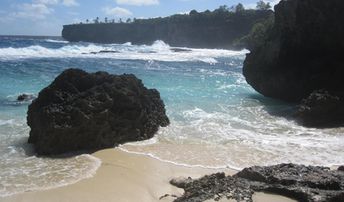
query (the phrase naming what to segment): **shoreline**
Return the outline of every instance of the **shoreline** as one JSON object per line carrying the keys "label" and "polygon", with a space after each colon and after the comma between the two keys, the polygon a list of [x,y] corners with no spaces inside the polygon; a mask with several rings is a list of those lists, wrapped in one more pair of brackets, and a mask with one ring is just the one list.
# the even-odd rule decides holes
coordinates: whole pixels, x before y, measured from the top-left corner
{"label": "shoreline", "polygon": [[[23,201],[27,202],[46,201],[110,201],[140,201],[144,202],[157,201],[172,201],[176,198],[170,195],[179,196],[183,194],[183,190],[173,186],[169,182],[172,178],[187,177],[198,178],[208,174],[219,172],[225,172],[228,176],[233,174],[237,171],[230,169],[215,169],[195,167],[188,167],[160,161],[148,156],[126,152],[118,148],[102,150],[91,155],[101,159],[102,163],[94,176],[80,181],[74,184],[52,189],[39,191],[28,192],[0,198],[0,201],[9,202],[19,202]],[[293,200],[281,196],[259,193],[254,197],[254,201],[262,202],[265,201],[284,201],[289,202]],[[170,196],[164,197],[167,193]]]}

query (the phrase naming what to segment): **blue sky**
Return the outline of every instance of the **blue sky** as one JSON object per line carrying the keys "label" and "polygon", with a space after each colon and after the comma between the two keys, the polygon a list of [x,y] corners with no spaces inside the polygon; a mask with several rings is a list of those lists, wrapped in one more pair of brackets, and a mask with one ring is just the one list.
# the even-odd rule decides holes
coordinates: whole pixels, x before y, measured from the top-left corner
{"label": "blue sky", "polygon": [[[172,14],[189,12],[190,10],[195,9],[199,11],[203,11],[207,9],[212,10],[216,9],[221,5],[235,5],[241,2],[247,7],[253,8],[258,0],[0,0],[0,35],[40,35],[61,36],[62,25],[83,21],[97,17],[104,19],[105,17],[118,19],[121,18],[146,18],[172,15]],[[280,0],[265,0],[265,2],[270,2],[273,6]]]}

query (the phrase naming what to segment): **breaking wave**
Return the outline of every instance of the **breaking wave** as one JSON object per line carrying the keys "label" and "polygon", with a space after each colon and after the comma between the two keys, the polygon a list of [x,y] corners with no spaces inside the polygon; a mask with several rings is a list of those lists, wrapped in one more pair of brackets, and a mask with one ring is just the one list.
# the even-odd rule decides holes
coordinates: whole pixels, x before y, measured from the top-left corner
{"label": "breaking wave", "polygon": [[[244,57],[248,50],[236,51],[217,49],[199,49],[177,48],[173,48],[162,41],[157,41],[150,45],[133,45],[129,42],[124,44],[107,44],[107,45],[87,43],[67,43],[58,48],[47,47],[40,45],[34,45],[26,47],[16,48],[10,47],[0,48],[0,59],[7,60],[31,58],[105,58],[129,60],[147,60],[184,62],[185,61],[199,61],[207,63],[217,63],[216,57],[217,58],[232,56]],[[51,40],[47,40],[48,42],[61,43],[65,43],[65,41]]]}

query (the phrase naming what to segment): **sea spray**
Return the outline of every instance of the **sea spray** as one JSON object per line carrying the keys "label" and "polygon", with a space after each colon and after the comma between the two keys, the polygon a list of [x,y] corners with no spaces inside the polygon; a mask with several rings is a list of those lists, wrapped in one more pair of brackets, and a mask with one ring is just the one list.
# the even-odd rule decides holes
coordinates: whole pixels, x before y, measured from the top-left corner
{"label": "sea spray", "polygon": [[233,56],[241,57],[249,51],[245,50],[239,51],[234,51],[218,49],[190,49],[190,52],[176,52],[172,51],[170,46],[161,41],[157,41],[150,46],[144,45],[132,45],[128,43],[122,45],[118,44],[109,44],[105,45],[84,43],[76,44],[67,44],[57,47],[48,47],[44,44],[17,48],[10,47],[0,48],[0,59],[5,60],[11,60],[35,58],[105,58],[116,59],[139,60],[173,61],[174,62],[201,61],[207,63],[218,63],[215,58]]}

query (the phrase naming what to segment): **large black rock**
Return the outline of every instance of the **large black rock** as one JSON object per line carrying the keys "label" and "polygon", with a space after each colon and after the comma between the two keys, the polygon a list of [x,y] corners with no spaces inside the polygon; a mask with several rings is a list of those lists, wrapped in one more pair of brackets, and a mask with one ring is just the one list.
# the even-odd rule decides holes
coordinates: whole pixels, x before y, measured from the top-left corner
{"label": "large black rock", "polygon": [[35,145],[36,152],[40,155],[52,155],[76,151],[88,151],[112,147],[118,144],[133,141],[138,141],[151,138],[158,130],[159,126],[168,126],[169,120],[165,113],[164,103],[160,98],[158,90],[145,88],[141,81],[131,74],[117,75],[111,75],[105,72],[99,72],[90,74],[84,71],[77,69],[68,69],[56,78],[51,85],[41,91],[37,99],[33,101],[29,107],[27,119],[28,124],[31,128],[29,142]]}
{"label": "large black rock", "polygon": [[344,0],[284,0],[275,6],[275,21],[273,26],[266,34],[262,43],[258,46],[253,48],[246,58],[243,71],[246,78],[247,82],[263,95],[288,101],[299,101],[307,97],[315,90],[324,89],[328,91],[332,94],[335,92],[344,92],[344,59],[343,55],[344,45],[344,25],[343,21],[344,17]]}

